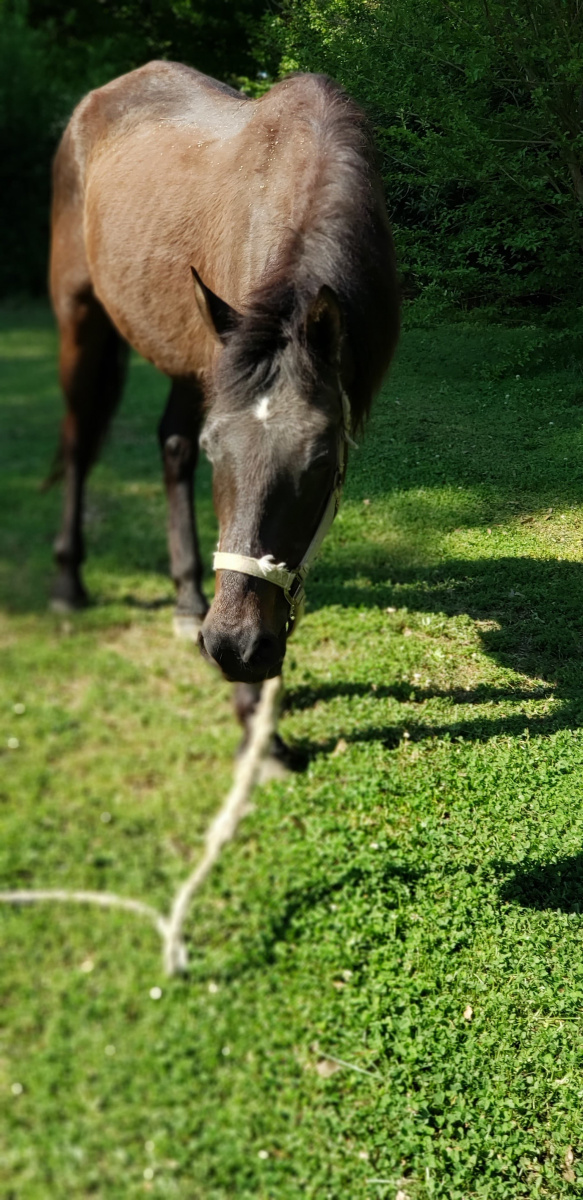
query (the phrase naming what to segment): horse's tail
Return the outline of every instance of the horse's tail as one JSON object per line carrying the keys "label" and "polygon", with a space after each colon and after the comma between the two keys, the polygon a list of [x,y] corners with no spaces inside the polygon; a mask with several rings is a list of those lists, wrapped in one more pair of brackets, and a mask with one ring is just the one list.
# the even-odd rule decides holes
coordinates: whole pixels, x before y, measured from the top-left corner
{"label": "horse's tail", "polygon": [[47,491],[64,477],[65,469],[64,456],[62,443],[59,443],[53,458],[53,460],[46,477],[39,485],[39,491],[43,493]]}

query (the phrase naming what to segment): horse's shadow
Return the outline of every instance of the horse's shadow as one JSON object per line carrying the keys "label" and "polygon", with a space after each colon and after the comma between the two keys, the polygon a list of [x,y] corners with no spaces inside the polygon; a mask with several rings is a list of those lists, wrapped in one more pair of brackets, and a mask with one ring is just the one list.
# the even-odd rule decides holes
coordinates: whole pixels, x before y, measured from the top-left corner
{"label": "horse's shadow", "polygon": [[[230,960],[221,964],[220,973],[225,984],[273,964],[277,961],[277,947],[293,938],[296,942],[302,935],[298,927],[304,914],[323,904],[329,904],[343,893],[351,893],[372,883],[385,893],[387,906],[399,907],[404,896],[411,897],[426,874],[426,869],[374,858],[374,865],[363,862],[346,866],[312,884],[300,883],[283,890],[279,896],[271,895],[270,905],[262,909],[259,925],[253,932],[247,924],[243,929],[239,950]],[[204,957],[199,958],[200,967],[196,967],[196,958],[194,954],[191,976],[197,971],[202,979],[208,976],[208,965]],[[218,971],[214,967],[212,973],[216,977]]]}
{"label": "horse's shadow", "polygon": [[583,909],[583,851],[573,855],[563,856],[550,863],[542,863],[525,859],[518,867],[514,864],[498,864],[498,872],[506,877],[500,888],[500,898],[504,901],[540,911],[559,911],[565,913],[581,913]]}
{"label": "horse's shadow", "polygon": [[[467,717],[443,724],[405,722],[391,726],[372,723],[344,735],[349,742],[380,741],[390,747],[398,744],[406,730],[411,741],[446,735],[483,742],[497,735],[521,735],[527,726],[532,737],[583,725],[583,673],[580,666],[583,649],[583,567],[578,562],[514,557],[496,559],[448,561],[440,567],[402,569],[387,580],[388,569],[379,565],[376,555],[367,561],[314,574],[311,608],[322,608],[329,605],[406,608],[409,612],[440,613],[450,617],[464,613],[476,621],[483,650],[499,664],[535,682],[522,688],[512,683],[506,688],[481,685],[470,691],[457,687],[445,690],[403,683],[377,684],[374,693],[368,682],[348,681],[290,688],[286,702],[288,709],[303,709],[338,696],[367,696],[371,702],[388,698],[408,702],[413,691],[416,703],[438,696],[467,707]],[[550,713],[527,716],[523,713],[487,716],[471,711],[484,703],[552,698],[560,703]],[[331,749],[343,730],[335,730],[336,737],[328,742],[302,743],[303,752],[310,755]]]}

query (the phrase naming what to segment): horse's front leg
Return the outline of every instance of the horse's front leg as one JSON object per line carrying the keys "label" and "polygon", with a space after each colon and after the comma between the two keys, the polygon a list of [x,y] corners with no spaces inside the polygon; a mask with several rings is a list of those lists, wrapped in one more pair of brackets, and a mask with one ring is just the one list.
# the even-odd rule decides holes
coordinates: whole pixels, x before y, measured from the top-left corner
{"label": "horse's front leg", "polygon": [[202,567],[197,533],[194,500],[194,474],[198,457],[198,440],[202,418],[202,396],[193,380],[175,380],[158,431],[168,503],[168,538],[171,574],[176,587],[176,604],[173,629],[177,635],[195,641],[208,609],[208,603],[202,589]]}
{"label": "horse's front leg", "polygon": [[[296,771],[302,768],[305,764],[300,755],[285,743],[277,731],[273,735],[269,754],[266,759],[261,774],[261,781],[265,782],[271,778],[282,778],[289,770]],[[236,683],[234,689],[234,705],[237,717],[243,729],[243,737],[239,750],[239,754],[246,747],[251,728],[251,722],[260,698],[262,684]]]}

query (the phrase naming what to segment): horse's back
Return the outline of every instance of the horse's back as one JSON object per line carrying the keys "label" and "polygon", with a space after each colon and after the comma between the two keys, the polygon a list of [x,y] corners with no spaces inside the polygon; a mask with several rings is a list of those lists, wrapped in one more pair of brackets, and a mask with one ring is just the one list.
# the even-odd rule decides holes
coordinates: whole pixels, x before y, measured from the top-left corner
{"label": "horse's back", "polygon": [[[124,302],[116,304],[117,286],[107,284],[120,273],[128,275],[126,258],[135,260],[141,250],[143,267],[144,250],[140,216],[157,204],[159,228],[169,207],[158,194],[168,181],[167,164],[168,141],[215,140],[228,127],[240,125],[237,116],[249,101],[231,88],[181,64],[160,61],[147,64],[89,93],[75,108],[60,143],[53,166],[53,187],[50,286],[54,308],[61,323],[66,323],[71,306],[90,289],[98,296],[121,332],[145,354],[156,359],[155,349],[135,338],[131,320],[126,319]],[[116,245],[102,255],[98,244],[103,230],[113,233],[117,227]],[[159,362],[162,368],[178,365],[171,353],[169,362]],[[156,187],[150,186],[148,175],[155,176]],[[185,189],[182,177],[178,187]],[[194,307],[189,293],[189,308]]]}
{"label": "horse's back", "polygon": [[[136,70],[89,94],[74,111],[55,163],[53,290],[55,306],[72,281],[87,279],[117,328],[130,343],[169,375],[193,374],[210,367],[214,351],[193,299],[189,268],[192,263],[210,287],[237,309],[244,307],[250,294],[285,256],[285,248],[306,238],[318,214],[334,239],[335,209],[353,207],[355,222],[360,218],[349,193],[367,198],[348,181],[347,164],[352,155],[353,174],[375,178],[365,140],[358,137],[363,114],[337,85],[319,76],[295,76],[276,85],[256,102],[188,67],[161,61]],[[380,189],[376,185],[375,210],[385,212]],[[387,244],[377,246],[380,266],[387,256]],[[361,225],[370,219],[363,210]]]}
{"label": "horse's back", "polygon": [[108,140],[126,137],[141,126],[171,122],[219,130],[226,117],[247,104],[246,98],[227,85],[215,80],[192,68],[172,62],[153,61],[92,91],[79,102],[70,119],[65,139],[66,153],[72,154],[82,183],[93,153],[98,152]]}
{"label": "horse's back", "polygon": [[232,121],[234,111],[240,110],[248,102],[238,92],[190,67],[162,61],[155,61],[122,76],[87,94],[76,107],[69,121],[56,154],[53,172],[53,220],[58,219],[61,212],[66,209],[69,214],[85,202],[85,192],[92,161],[111,146],[131,138],[140,128],[154,129],[166,126],[207,126],[210,134],[224,128],[227,115]]}

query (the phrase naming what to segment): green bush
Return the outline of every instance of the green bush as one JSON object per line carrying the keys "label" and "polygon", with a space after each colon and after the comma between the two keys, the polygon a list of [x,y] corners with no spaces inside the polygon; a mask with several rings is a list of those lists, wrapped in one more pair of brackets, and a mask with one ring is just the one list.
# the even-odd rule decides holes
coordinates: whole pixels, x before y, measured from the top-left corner
{"label": "green bush", "polygon": [[76,7],[50,0],[0,0],[0,218],[5,239],[0,260],[0,296],[41,293],[45,287],[48,241],[51,160],[61,132],[75,103],[89,90],[155,57],[180,60],[220,78],[230,79],[244,73],[255,74],[255,64],[248,45],[247,29],[265,10],[264,0],[239,0],[235,7],[227,0],[122,0],[85,0]]}
{"label": "green bush", "polygon": [[375,130],[397,242],[405,295],[420,297],[416,311],[477,307],[524,311],[524,306],[583,305],[580,264],[583,236],[583,16],[573,0],[423,0],[283,0],[276,8],[264,0],[87,0],[75,7],[52,0],[0,0],[0,217],[5,236],[0,265],[0,295],[43,290],[45,279],[51,156],[71,107],[87,90],[153,57],[175,58],[236,84],[248,94],[258,95],[267,84],[257,78],[257,68],[269,68],[271,79],[294,69],[324,71],[341,81],[369,112]]}
{"label": "green bush", "polygon": [[395,226],[406,294],[424,293],[430,305],[510,305],[583,299],[580,268],[583,191],[583,19],[574,0],[454,0],[285,0],[278,14],[265,18],[259,40],[260,54],[269,55],[280,73],[295,69],[324,71],[341,81],[369,112],[375,128],[389,204]]}
{"label": "green bush", "polygon": [[0,11],[0,221],[4,238],[3,252],[0,256],[0,294],[37,291],[42,288],[46,269],[46,247],[48,220],[50,160],[62,109],[61,98],[49,73],[41,40],[36,32],[29,29],[21,12]]}

